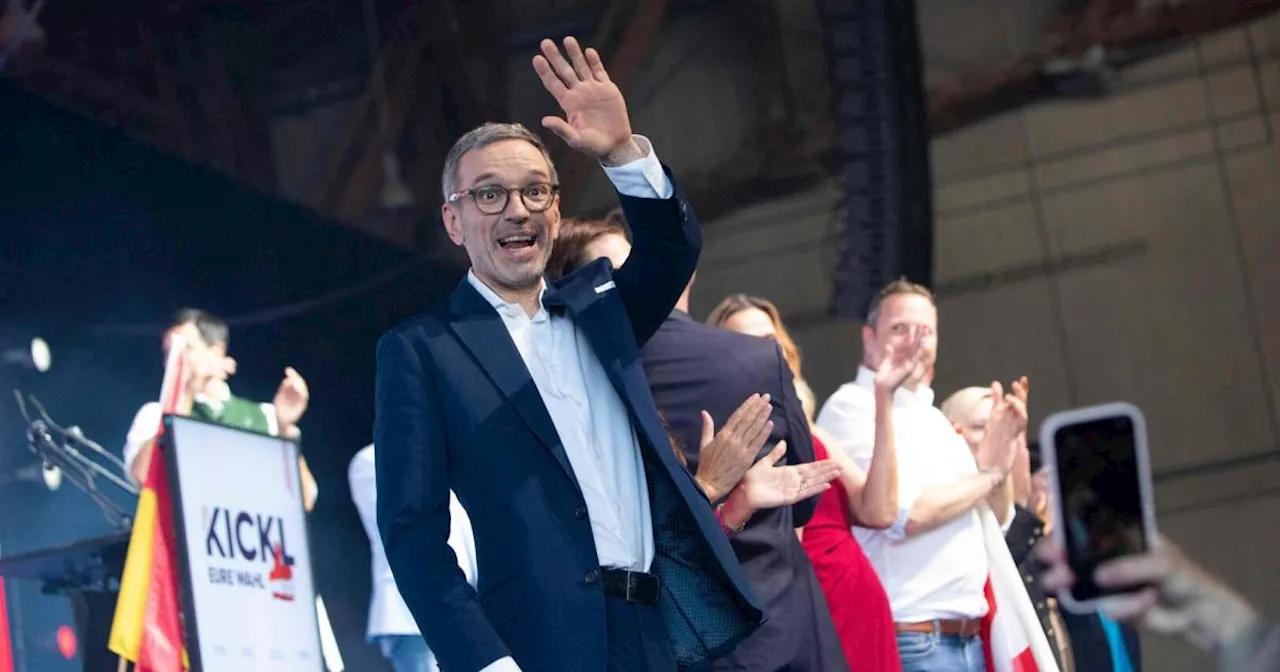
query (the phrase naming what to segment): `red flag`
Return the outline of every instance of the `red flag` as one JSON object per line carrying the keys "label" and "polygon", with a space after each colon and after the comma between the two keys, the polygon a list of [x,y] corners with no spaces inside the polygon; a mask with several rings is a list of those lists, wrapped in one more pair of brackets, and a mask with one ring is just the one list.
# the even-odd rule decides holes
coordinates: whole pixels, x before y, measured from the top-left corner
{"label": "red flag", "polygon": [[[179,613],[174,531],[167,473],[160,443],[163,427],[159,427],[149,465],[141,490],[110,638],[110,649],[125,659],[136,662],[136,672],[181,672],[187,664]],[[168,359],[161,395],[162,410],[166,413],[176,412],[183,394],[184,378],[183,342],[177,336],[170,334]]]}
{"label": "red flag", "polygon": [[6,605],[4,580],[0,576],[0,672],[14,672],[10,631]]}
{"label": "red flag", "polygon": [[181,672],[183,668],[183,641],[179,612],[174,532],[167,474],[159,443],[156,444],[148,472],[148,487],[155,492],[157,503],[150,587],[146,604],[143,635],[137,663],[137,672]]}

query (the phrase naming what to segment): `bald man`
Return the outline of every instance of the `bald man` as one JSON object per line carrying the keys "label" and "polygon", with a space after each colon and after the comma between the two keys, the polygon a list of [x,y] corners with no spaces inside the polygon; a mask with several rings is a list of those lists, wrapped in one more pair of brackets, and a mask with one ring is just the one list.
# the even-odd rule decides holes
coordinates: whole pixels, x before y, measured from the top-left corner
{"label": "bald man", "polygon": [[[1026,584],[1028,595],[1036,611],[1041,626],[1052,649],[1060,671],[1071,672],[1075,670],[1068,630],[1054,598],[1040,586],[1036,562],[1030,551],[1045,533],[1045,524],[1030,507],[1032,484],[1030,451],[1024,431],[1019,437],[1016,457],[1008,479],[988,497],[988,503],[1001,523],[1012,558]],[[942,403],[942,410],[973,450],[982,440],[993,409],[993,395],[990,387],[968,387],[955,392]],[[1014,393],[1025,400],[1029,389],[1028,380],[1024,377],[1011,385]]]}
{"label": "bald man", "polygon": [[[971,450],[976,451],[983,439],[992,413],[994,402],[991,387],[966,387],[952,394],[941,405],[942,412],[965,440]],[[1014,503],[1025,506],[1030,493],[1029,459],[1025,431],[1019,437],[1017,450],[1010,476],[987,496],[987,502],[1002,527],[1007,528],[1015,515]],[[1027,388],[1025,377],[1012,385],[1013,394],[1025,397]]]}

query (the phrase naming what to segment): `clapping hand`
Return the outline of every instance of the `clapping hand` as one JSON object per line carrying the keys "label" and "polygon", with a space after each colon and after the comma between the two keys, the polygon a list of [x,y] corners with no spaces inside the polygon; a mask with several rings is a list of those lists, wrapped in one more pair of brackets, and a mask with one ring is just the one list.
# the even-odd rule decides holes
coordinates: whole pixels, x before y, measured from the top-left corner
{"label": "clapping hand", "polygon": [[[999,382],[993,382],[991,386],[991,395],[993,406],[987,429],[975,452],[980,467],[986,469],[999,469],[1001,473],[1008,474],[1017,455],[1019,436],[1025,431],[1027,423],[1027,410],[1025,400],[1027,387],[1020,381],[1013,384],[1015,394],[1005,394]],[[1020,388],[1022,397],[1018,396]]]}
{"label": "clapping hand", "polygon": [[890,392],[895,390],[914,374],[918,378],[924,375],[922,368],[924,352],[922,348],[925,333],[923,329],[913,329],[909,340],[903,344],[887,344],[885,355],[876,371],[875,384],[879,390]]}
{"label": "clapping hand", "polygon": [[[1012,468],[1011,475],[1013,490],[1012,496],[1015,503],[1025,507],[1030,504],[1032,485],[1032,476],[1030,470],[1030,457],[1025,429],[1016,437],[1015,456]],[[1011,384],[1013,396],[1019,400],[1024,408],[1026,408],[1029,395],[1029,384],[1027,376],[1023,376]]]}
{"label": "clapping hand", "polygon": [[309,402],[309,391],[306,382],[294,368],[288,366],[285,370],[285,375],[273,400],[279,431],[282,436],[288,436],[294,433],[298,422],[307,409]]}
{"label": "clapping hand", "polygon": [[727,495],[740,481],[756,459],[773,429],[773,424],[770,419],[772,408],[769,395],[757,395],[750,397],[739,406],[719,432],[715,431],[714,422],[709,413],[702,411],[703,425],[700,446],[698,470],[695,479],[710,501],[715,502]]}
{"label": "clapping hand", "polygon": [[588,47],[584,52],[575,37],[565,37],[564,44],[567,60],[552,40],[544,39],[540,45],[542,53],[533,58],[533,66],[547,90],[562,108],[566,118],[547,116],[542,119],[542,124],[561,138],[572,148],[596,158],[606,165],[618,166],[643,157],[645,153],[633,139],[625,100],[619,88],[610,79],[596,50]]}
{"label": "clapping hand", "polygon": [[1011,390],[1014,397],[1020,401],[1024,408],[1027,406],[1029,395],[1029,381],[1026,376],[1022,376],[1011,384]]}
{"label": "clapping hand", "polygon": [[747,505],[753,510],[762,510],[792,505],[821,493],[830,488],[830,482],[840,477],[841,469],[838,463],[829,459],[789,466],[776,466],[786,456],[786,441],[780,441],[768,455],[758,461],[745,475],[739,488]]}

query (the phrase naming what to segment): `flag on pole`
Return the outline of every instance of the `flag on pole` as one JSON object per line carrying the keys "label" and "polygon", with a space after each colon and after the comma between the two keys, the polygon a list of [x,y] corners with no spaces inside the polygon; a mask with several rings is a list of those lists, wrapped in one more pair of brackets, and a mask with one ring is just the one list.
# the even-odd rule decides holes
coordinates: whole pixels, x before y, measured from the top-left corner
{"label": "flag on pole", "polygon": [[989,507],[982,507],[979,512],[988,560],[989,573],[984,592],[988,605],[988,613],[984,616],[981,629],[987,668],[992,672],[1058,672],[1058,666],[1020,575],[1012,559],[999,524]]}
{"label": "flag on pole", "polygon": [[[125,659],[135,663],[137,672],[181,672],[188,664],[179,616],[175,547],[167,474],[158,439],[164,428],[160,425],[139,497],[109,640],[109,649]],[[186,347],[177,335],[171,334],[160,402],[165,415],[175,412],[182,397],[185,361],[182,354]]]}

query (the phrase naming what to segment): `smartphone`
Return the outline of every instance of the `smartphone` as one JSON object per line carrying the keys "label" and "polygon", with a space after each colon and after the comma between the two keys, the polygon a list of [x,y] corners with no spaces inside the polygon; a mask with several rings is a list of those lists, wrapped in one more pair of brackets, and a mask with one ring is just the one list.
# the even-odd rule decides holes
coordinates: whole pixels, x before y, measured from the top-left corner
{"label": "smartphone", "polygon": [[1096,601],[1119,591],[1101,588],[1092,580],[1096,567],[1104,562],[1121,557],[1146,553],[1155,543],[1156,532],[1149,457],[1145,421],[1141,411],[1132,404],[1120,402],[1055,413],[1041,425],[1040,440],[1053,498],[1054,538],[1066,551],[1067,561],[1076,578],[1073,587],[1058,594],[1061,606],[1074,613],[1087,613],[1097,609]]}

